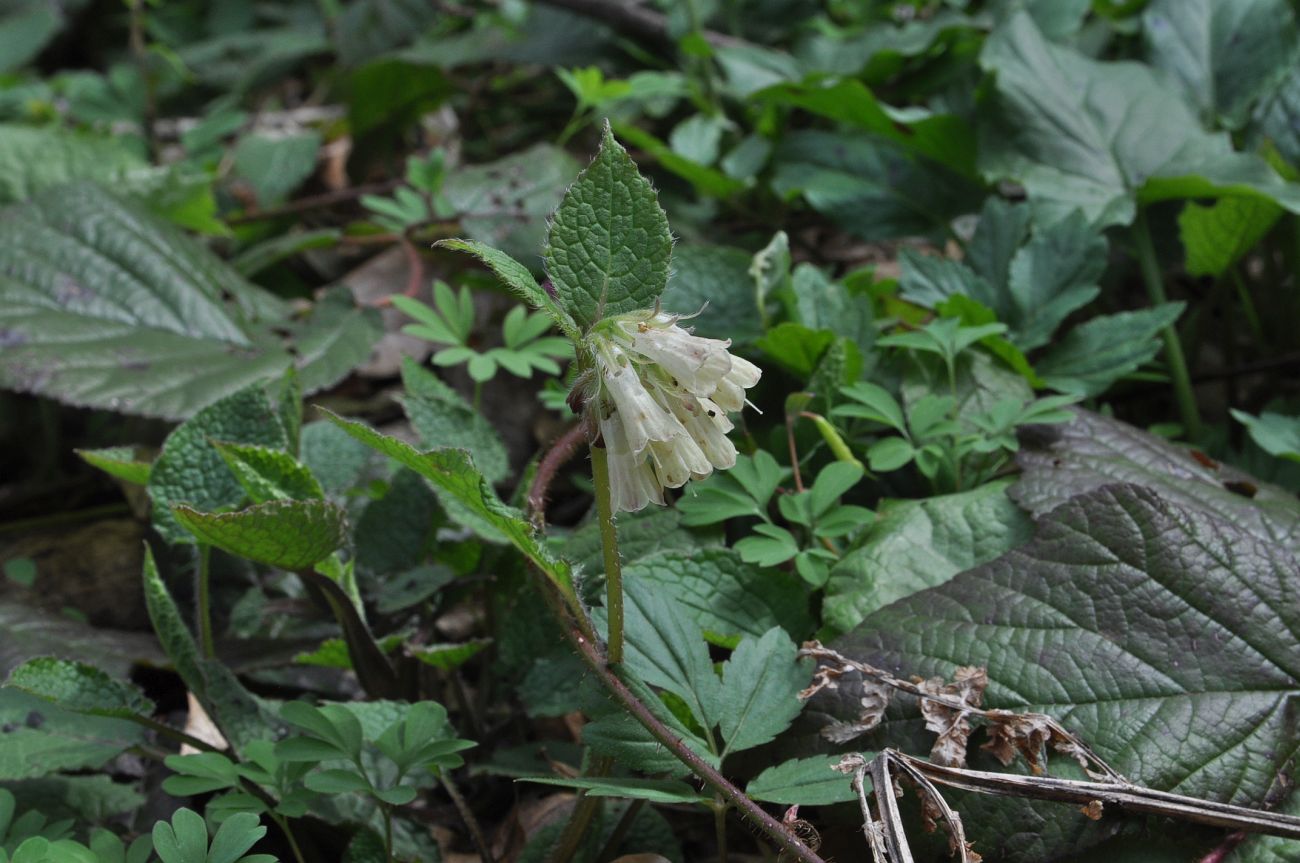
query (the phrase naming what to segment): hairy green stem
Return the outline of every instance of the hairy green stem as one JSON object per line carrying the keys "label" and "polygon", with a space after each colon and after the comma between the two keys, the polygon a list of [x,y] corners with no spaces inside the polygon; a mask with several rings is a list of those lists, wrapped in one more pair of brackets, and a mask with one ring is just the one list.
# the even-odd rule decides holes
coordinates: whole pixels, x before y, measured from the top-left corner
{"label": "hairy green stem", "polygon": [[598,519],[602,544],[606,582],[606,607],[608,618],[607,650],[610,662],[616,665],[621,663],[623,658],[624,624],[624,610],[621,565],[616,528],[614,524],[607,453],[603,446],[597,445],[590,448]]}
{"label": "hairy green stem", "polygon": [[211,547],[204,543],[198,543],[197,550],[196,585],[197,625],[202,653],[205,658],[215,658],[215,647],[211,614],[210,587],[210,565]]}
{"label": "hairy green stem", "polygon": [[[1179,411],[1187,438],[1194,441],[1201,437],[1200,419],[1182,346],[1175,326],[1171,324],[1162,331],[1165,348],[1165,354],[1171,376]],[[1150,302],[1154,305],[1164,304],[1167,300],[1161,273],[1145,211],[1139,210],[1132,232],[1137,257]]]}
{"label": "hairy green stem", "polygon": [[719,863],[728,863],[728,849],[726,823],[727,805],[721,798],[715,797],[714,809],[715,837],[718,850],[718,857]]}

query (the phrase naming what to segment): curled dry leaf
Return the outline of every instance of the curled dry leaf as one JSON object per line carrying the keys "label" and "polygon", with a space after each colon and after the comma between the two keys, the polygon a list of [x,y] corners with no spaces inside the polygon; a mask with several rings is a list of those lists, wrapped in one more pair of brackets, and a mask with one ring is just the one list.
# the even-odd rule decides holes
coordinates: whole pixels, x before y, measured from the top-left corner
{"label": "curled dry leaf", "polygon": [[966,746],[973,728],[969,720],[970,711],[952,706],[954,701],[978,711],[988,680],[986,669],[974,667],[957,668],[953,682],[947,683],[940,678],[917,681],[918,690],[930,697],[921,699],[921,709],[927,728],[938,735],[931,751],[931,761],[946,766],[961,767],[966,765]]}
{"label": "curled dry leaf", "polygon": [[989,710],[983,714],[988,723],[986,731],[989,739],[982,747],[995,756],[1003,765],[1008,766],[1014,761],[1017,753],[1023,756],[1035,775],[1044,774],[1043,757],[1048,746],[1071,757],[1093,776],[1100,775],[1092,768],[1098,761],[1078,740],[1063,729],[1051,718],[1042,714],[1021,714],[1004,710]]}

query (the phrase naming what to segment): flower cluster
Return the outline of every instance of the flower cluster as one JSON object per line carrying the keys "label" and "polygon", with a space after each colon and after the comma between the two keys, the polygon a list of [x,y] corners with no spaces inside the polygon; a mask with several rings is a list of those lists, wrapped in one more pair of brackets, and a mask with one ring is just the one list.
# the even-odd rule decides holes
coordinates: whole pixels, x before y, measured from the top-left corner
{"label": "flower cluster", "polygon": [[726,412],[741,410],[746,402],[745,390],[757,384],[762,370],[728,351],[731,342],[699,337],[678,325],[679,316],[648,311],[607,319],[590,341],[597,368],[596,395],[589,403],[598,421],[609,463],[613,511],[638,511],[649,502],[664,504],[663,491],[709,475],[714,468],[725,469],[735,465],[736,448],[726,436],[733,427]]}

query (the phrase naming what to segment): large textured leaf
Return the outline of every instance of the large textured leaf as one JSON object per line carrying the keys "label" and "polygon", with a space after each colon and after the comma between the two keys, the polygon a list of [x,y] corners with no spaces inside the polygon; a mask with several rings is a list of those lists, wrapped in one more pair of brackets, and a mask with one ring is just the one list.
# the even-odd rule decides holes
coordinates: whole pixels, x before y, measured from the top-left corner
{"label": "large textured leaf", "polygon": [[887,605],[926,588],[940,585],[960,572],[990,560],[1029,539],[1032,522],[1005,494],[1010,481],[998,481],[968,492],[897,502],[882,508],[879,518],[869,527],[858,546],[832,568],[823,603],[824,625],[844,633],[858,625],[866,616]]}
{"label": "large textured leaf", "polygon": [[1186,96],[1206,118],[1235,128],[1246,121],[1252,101],[1275,84],[1297,57],[1297,38],[1293,7],[1287,0],[1156,0],[1143,11],[1143,27],[1152,65],[1168,72],[1183,86]]}
{"label": "large textured leaf", "polygon": [[253,386],[229,396],[203,409],[172,432],[165,441],[161,453],[151,469],[148,489],[153,505],[153,525],[168,542],[194,542],[192,535],[180,526],[171,510],[172,504],[185,503],[200,510],[209,511],[238,505],[247,493],[212,442],[254,445],[277,449],[287,446],[286,434],[270,401],[260,387]]}
{"label": "large textured leaf", "polygon": [[64,710],[40,697],[7,686],[0,688],[0,724],[5,730],[0,747],[0,781],[18,780],[45,776],[58,771],[97,768],[126,749],[144,742],[144,728],[132,721],[117,718],[89,716]]}
{"label": "large textured leaf", "polygon": [[304,319],[290,318],[286,304],[247,282],[191,238],[155,216],[92,185],[58,187],[0,214],[0,386],[83,405],[166,418],[183,418],[224,396],[297,365],[305,388],[312,391],[333,382],[366,357],[377,334],[373,310],[364,313],[335,291]]}
{"label": "large textured leaf", "polygon": [[1225,520],[1263,542],[1275,544],[1293,554],[1300,554],[1300,501],[1286,491],[1114,419],[1079,410],[1076,419],[1069,424],[1029,428],[1023,436],[1017,460],[1023,474],[1010,493],[1019,504],[1037,515],[1045,513],[1072,497],[1112,483],[1133,483],[1153,488],[1172,503]]}
{"label": "large textured leaf", "polygon": [[272,500],[237,511],[222,513],[201,512],[185,505],[177,505],[172,509],[178,521],[202,542],[257,562],[288,570],[305,569],[329,556],[346,542],[347,530],[344,510],[337,505],[321,500]]}
{"label": "large textured leaf", "polygon": [[0,128],[0,204],[21,201],[46,188],[73,180],[93,179],[111,183],[125,179],[132,173],[148,172],[148,163],[121,139],[77,134],[54,127],[41,128],[4,124]]}
{"label": "large textured leaf", "polygon": [[140,662],[155,664],[163,659],[153,637],[149,634],[105,629],[23,604],[11,598],[1,598],[0,603],[0,631],[5,634],[0,640],[0,675],[5,675],[28,659],[41,656],[57,656],[64,659],[75,660],[93,656],[98,667],[111,674],[125,677],[133,665]]}
{"label": "large textured leaf", "polygon": [[542,143],[488,164],[463,167],[452,172],[445,180],[442,191],[447,201],[456,211],[462,228],[475,240],[499,249],[506,254],[538,265],[538,253],[545,240],[546,220],[558,207],[566,189],[580,170],[580,164],[562,148]]}
{"label": "large textured leaf", "polygon": [[1284,182],[1260,157],[1234,152],[1228,136],[1206,133],[1182,96],[1148,67],[1129,62],[1109,63],[1094,61],[1070,49],[1047,42],[1030,17],[1019,13],[992,33],[980,58],[984,68],[996,76],[997,97],[981,142],[981,167],[991,179],[1011,178],[1024,184],[1037,211],[1045,221],[1055,221],[1078,207],[1097,226],[1131,223],[1139,203],[1178,198],[1260,197],[1273,200],[1293,212],[1300,212],[1300,187]]}
{"label": "large textured leaf", "polygon": [[812,628],[806,589],[801,579],[743,562],[736,551],[726,548],[694,550],[665,550],[645,557],[626,567],[623,575],[627,581],[642,584],[672,598],[680,610],[688,615],[716,641],[733,643],[742,636],[760,636],[773,626],[782,626],[794,639],[806,636]]}
{"label": "large textured leaf", "polygon": [[155,705],[133,684],[115,679],[96,667],[83,663],[47,657],[42,657],[26,662],[11,673],[5,685],[22,690],[73,712],[122,718],[153,715]]}
{"label": "large textured leaf", "polygon": [[598,155],[569,189],[553,218],[544,254],[545,266],[561,306],[584,328],[602,317],[652,307],[667,283],[672,241],[667,219],[649,182],[645,179],[607,126]]}
{"label": "large textured leaf", "polygon": [[901,146],[865,136],[815,131],[798,131],[785,136],[776,153],[777,170],[772,182],[775,191],[785,197],[801,194],[808,204],[846,230],[870,241],[913,235],[938,234],[952,218],[977,209],[982,192],[977,185],[954,172],[907,152]]}
{"label": "large textured leaf", "polygon": [[689,322],[699,336],[714,338],[729,338],[736,342],[757,339],[763,332],[750,271],[752,255],[741,249],[725,246],[682,244],[674,249],[670,279],[662,297],[664,308],[675,313],[688,314],[701,313]]}
{"label": "large textured leaf", "polygon": [[[1132,780],[1155,788],[1246,805],[1258,805],[1298,750],[1293,706],[1300,691],[1300,606],[1295,579],[1296,557],[1281,544],[1260,539],[1209,512],[1175,505],[1153,490],[1130,485],[1113,485],[1076,497],[1041,519],[1034,540],[998,559],[876,612],[836,647],[885,668],[923,675],[951,675],[958,666],[979,665],[989,670],[985,706],[1045,711],[1079,734],[1099,755]],[[1067,850],[1051,844],[1061,833],[1042,829],[1001,847],[1011,860],[1040,860]],[[1094,827],[1065,806],[1043,811],[1051,821],[1078,829],[1074,851],[1105,837],[1108,821]],[[1024,812],[1022,804],[1001,804],[1007,813]],[[996,843],[995,831],[981,831]]]}

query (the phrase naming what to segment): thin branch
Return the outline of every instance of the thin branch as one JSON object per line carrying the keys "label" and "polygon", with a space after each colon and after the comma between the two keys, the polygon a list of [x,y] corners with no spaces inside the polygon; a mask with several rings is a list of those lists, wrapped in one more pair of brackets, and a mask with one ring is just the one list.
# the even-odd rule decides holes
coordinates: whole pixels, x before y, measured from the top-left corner
{"label": "thin branch", "polygon": [[275,219],[285,216],[299,215],[303,213],[351,202],[367,195],[388,193],[402,184],[401,178],[378,183],[356,186],[341,190],[304,197],[283,205],[235,216],[227,220],[229,224],[235,225]]}
{"label": "thin branch", "polygon": [[628,687],[610,668],[600,647],[577,631],[566,626],[565,631],[579,655],[617,702],[663,746],[701,780],[765,833],[793,859],[806,863],[825,863],[822,859],[779,821],[760,807],[676,736]]}
{"label": "thin branch", "polygon": [[464,799],[455,783],[446,771],[440,771],[439,778],[444,789],[452,801],[468,831],[483,863],[495,863],[495,858],[481,826],[473,812]]}
{"label": "thin branch", "polygon": [[576,423],[555,441],[539,463],[527,496],[530,519],[539,530],[545,523],[545,512],[549,490],[560,468],[574,457],[586,437],[583,423]]}

